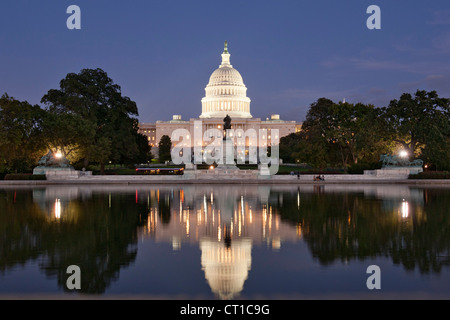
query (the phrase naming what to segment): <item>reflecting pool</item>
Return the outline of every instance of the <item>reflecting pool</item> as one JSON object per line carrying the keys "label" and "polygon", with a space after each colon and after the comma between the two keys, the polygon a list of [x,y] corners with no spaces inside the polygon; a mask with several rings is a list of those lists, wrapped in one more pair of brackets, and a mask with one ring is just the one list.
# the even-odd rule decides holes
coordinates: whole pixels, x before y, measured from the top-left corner
{"label": "reflecting pool", "polygon": [[[167,299],[450,299],[450,187],[377,185],[248,185],[200,185],[125,186],[86,186],[0,187],[0,297],[52,298],[93,297]],[[79,266],[81,290],[70,290],[67,285],[72,274],[66,269],[73,265]],[[377,279],[381,289],[368,289],[368,283],[374,279],[367,268],[373,265],[379,266]]]}

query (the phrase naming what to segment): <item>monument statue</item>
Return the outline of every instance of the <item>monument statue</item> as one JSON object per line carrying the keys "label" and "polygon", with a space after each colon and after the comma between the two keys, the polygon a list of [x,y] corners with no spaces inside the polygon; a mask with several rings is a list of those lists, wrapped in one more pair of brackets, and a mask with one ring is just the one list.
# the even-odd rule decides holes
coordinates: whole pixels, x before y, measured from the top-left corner
{"label": "monument statue", "polygon": [[225,141],[227,137],[226,132],[227,129],[231,129],[231,120],[232,120],[230,116],[227,114],[225,118],[223,119],[224,123],[223,127],[224,133],[224,139]]}
{"label": "monument statue", "polygon": [[70,165],[69,160],[62,155],[57,156],[53,151],[49,150],[49,152],[41,158],[38,162],[38,166],[33,169],[33,174],[38,175],[44,175],[49,170],[67,170],[71,171],[75,169]]}
{"label": "monument statue", "polygon": [[67,160],[64,156],[58,157],[56,155],[53,151],[50,150],[47,154],[40,159],[38,163],[39,166],[52,167],[68,168],[70,167],[69,160]]}
{"label": "monument statue", "polygon": [[414,160],[410,162],[408,159],[406,159],[393,155],[386,154],[380,156],[380,160],[382,163],[382,167],[385,168],[406,167],[422,167],[423,165],[423,160],[419,159]]}

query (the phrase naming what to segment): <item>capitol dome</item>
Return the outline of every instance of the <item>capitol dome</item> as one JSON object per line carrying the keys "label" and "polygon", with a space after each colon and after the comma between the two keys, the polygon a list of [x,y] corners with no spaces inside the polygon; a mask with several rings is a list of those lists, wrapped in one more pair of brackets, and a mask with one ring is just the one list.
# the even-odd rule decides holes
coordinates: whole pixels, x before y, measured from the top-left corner
{"label": "capitol dome", "polygon": [[209,82],[205,89],[205,96],[202,100],[202,113],[199,118],[224,118],[227,114],[232,118],[252,118],[250,111],[250,99],[246,96],[247,89],[244,83],[241,75],[230,63],[230,54],[228,51],[227,43],[226,41],[224,51],[222,54],[222,62],[218,69],[215,70],[210,77]]}
{"label": "capitol dome", "polygon": [[228,85],[244,87],[243,79],[239,72],[231,66],[226,66],[220,67],[212,73],[207,87],[214,87],[220,85]]}

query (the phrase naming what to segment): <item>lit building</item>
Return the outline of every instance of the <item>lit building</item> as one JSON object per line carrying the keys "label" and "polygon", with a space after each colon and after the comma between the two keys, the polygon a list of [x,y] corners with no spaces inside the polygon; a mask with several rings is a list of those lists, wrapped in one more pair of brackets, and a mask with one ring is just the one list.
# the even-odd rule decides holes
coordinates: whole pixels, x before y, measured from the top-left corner
{"label": "lit building", "polygon": [[[265,120],[258,118],[253,118],[250,109],[251,100],[247,95],[247,89],[244,83],[241,74],[230,64],[230,54],[228,50],[227,42],[225,42],[225,47],[222,56],[222,62],[219,67],[213,72],[205,89],[205,97],[201,100],[202,106],[202,112],[198,118],[192,118],[188,120],[182,120],[181,115],[174,115],[172,120],[168,121],[158,121],[155,123],[141,123],[139,126],[140,132],[148,137],[149,144],[152,146],[152,152],[157,156],[157,148],[162,136],[166,135],[172,138],[172,132],[177,129],[186,129],[191,134],[185,139],[190,140],[190,146],[195,147],[193,139],[195,130],[201,129],[201,133],[209,129],[214,129],[223,130],[224,119],[228,114],[232,120],[232,129],[237,130],[241,129],[245,132],[249,129],[253,129],[258,133],[262,134],[265,141],[263,146],[270,146],[272,141],[279,141],[280,138],[301,130],[301,124],[294,121],[289,121],[281,120],[279,114],[273,114]],[[201,140],[200,144],[204,147],[205,143]],[[249,143],[247,138],[246,146],[248,147]],[[177,143],[173,141],[174,145]]]}

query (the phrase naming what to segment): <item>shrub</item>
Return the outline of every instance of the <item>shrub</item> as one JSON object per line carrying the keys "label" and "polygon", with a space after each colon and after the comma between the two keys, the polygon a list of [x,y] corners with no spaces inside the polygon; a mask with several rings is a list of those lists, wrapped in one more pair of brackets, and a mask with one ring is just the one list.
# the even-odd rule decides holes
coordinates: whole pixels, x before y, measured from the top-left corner
{"label": "shrub", "polygon": [[6,174],[4,178],[4,180],[23,180],[27,181],[34,180],[46,180],[46,176],[44,175],[34,175],[30,173],[23,173],[19,174]]}
{"label": "shrub", "polygon": [[409,179],[450,179],[450,172],[446,171],[425,171],[427,172],[422,172],[418,174],[409,175]]}
{"label": "shrub", "polygon": [[374,170],[379,169],[381,168],[381,164],[377,162],[375,163],[362,163],[354,164],[348,168],[348,173],[351,174],[363,174],[364,172],[364,170]]}

